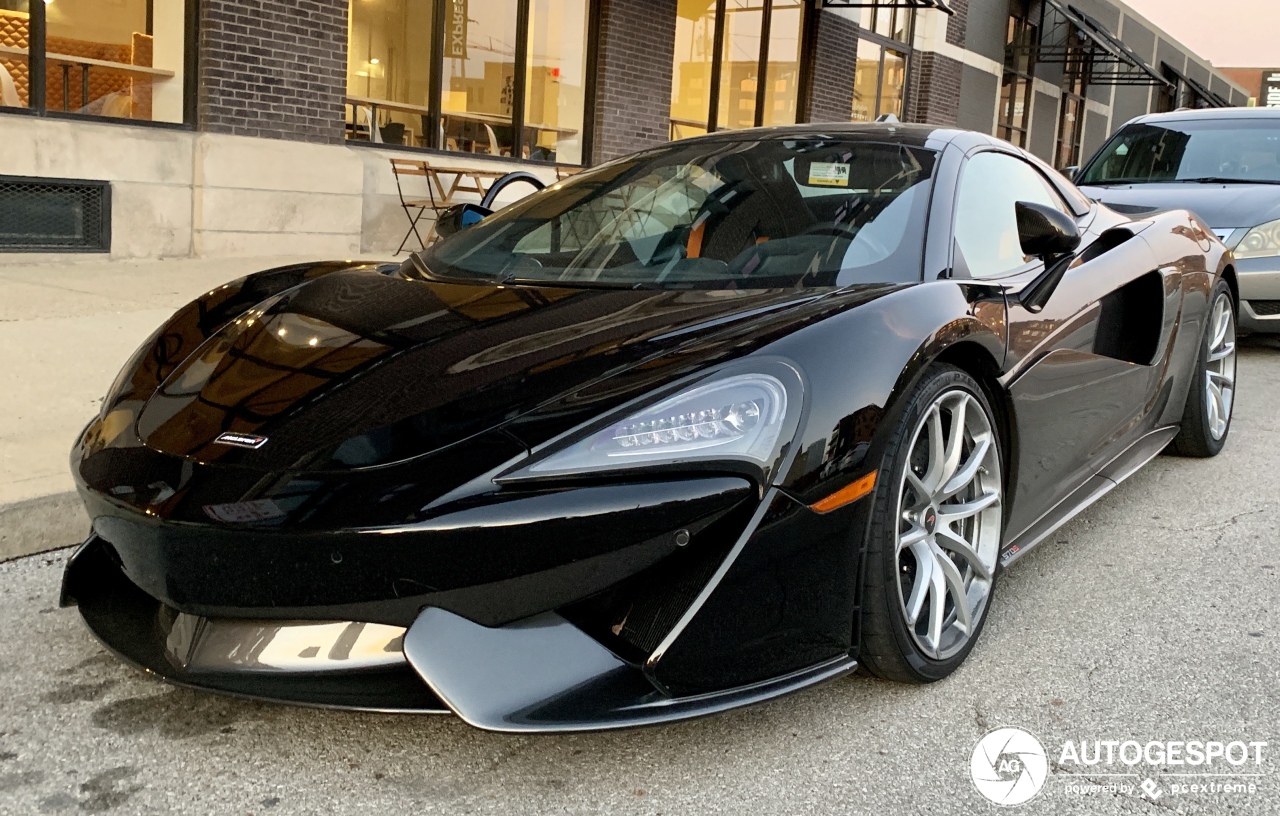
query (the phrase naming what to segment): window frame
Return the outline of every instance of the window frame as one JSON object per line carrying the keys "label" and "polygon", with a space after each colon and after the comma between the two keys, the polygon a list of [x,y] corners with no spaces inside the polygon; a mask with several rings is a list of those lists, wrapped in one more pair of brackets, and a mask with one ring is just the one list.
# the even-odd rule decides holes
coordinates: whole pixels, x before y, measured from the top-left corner
{"label": "window frame", "polygon": [[[726,25],[727,0],[715,0],[715,24],[709,81],[706,133],[720,132],[719,109]],[[761,40],[757,68],[757,80],[753,126],[762,127],[763,122],[768,82],[769,51],[775,0],[762,0]],[[796,120],[800,124],[808,118],[804,103],[804,91],[811,76],[812,45],[807,35],[814,13],[813,4],[806,2],[800,5],[801,18],[797,33],[799,38]],[[675,140],[674,129],[675,123],[669,121],[668,131],[669,139]]]}
{"label": "window frame", "polygon": [[[197,117],[198,87],[199,0],[182,0],[184,8],[183,75],[183,116],[181,122],[169,122],[107,116],[54,109],[49,108],[47,96],[47,3],[42,0],[30,0],[28,11],[28,103],[26,107],[0,107],[0,115],[34,116],[43,118],[74,121],[95,121],[171,130],[194,130]],[[148,3],[148,23],[152,9]]]}
{"label": "window frame", "polygon": [[[1081,160],[1083,145],[1083,124],[1087,112],[1088,78],[1092,73],[1091,52],[1078,46],[1074,59],[1068,57],[1064,65],[1061,93],[1053,156],[1055,166],[1065,168],[1078,165]],[[1079,42],[1078,30],[1073,24],[1069,24],[1068,42]],[[1066,115],[1069,105],[1074,105],[1079,113],[1068,126]],[[1068,157],[1063,159],[1064,146]]]}
{"label": "window frame", "polygon": [[[1026,8],[1019,3],[1014,3],[1020,7],[1010,9],[1007,36],[1005,64],[1003,68],[1001,90],[1012,83],[1013,87],[1004,110],[999,111],[997,126],[997,136],[1023,149],[1028,146],[1036,64],[1033,52],[1026,53],[1026,72],[1018,70],[1018,56],[1013,50],[1013,46],[1021,41],[1038,41],[1040,27],[1032,21]],[[1022,114],[1020,123],[1014,123],[1019,86],[1022,90]],[[1010,137],[1015,134],[1019,137],[1017,141]]]}
{"label": "window frame", "polygon": [[[577,163],[567,161],[526,158],[522,156],[525,145],[525,120],[530,53],[529,42],[529,26],[533,0],[516,0],[516,38],[513,56],[512,115],[512,156],[498,156],[446,149],[440,142],[440,125],[445,114],[442,105],[448,0],[429,0],[432,4],[432,34],[426,45],[430,50],[430,71],[427,102],[428,142],[425,146],[390,144],[360,139],[343,138],[343,145],[434,155],[478,157],[488,161],[567,167],[589,167],[594,146],[594,117],[597,95],[597,74],[601,0],[586,0],[586,40],[584,57],[583,116],[581,131],[581,161]],[[347,121],[349,105],[344,98],[349,94],[344,80],[343,122]]]}
{"label": "window frame", "polygon": [[[858,39],[859,43],[865,40],[878,46],[880,50],[877,65],[876,95],[870,122],[882,115],[881,106],[883,99],[883,79],[885,68],[886,52],[891,50],[902,56],[904,63],[901,114],[895,114],[902,121],[908,121],[907,112],[915,55],[914,40],[918,16],[915,7],[876,7],[871,8],[870,26],[864,28],[859,25]],[[890,31],[897,12],[908,13],[904,40],[898,40],[889,35],[880,34],[876,31],[879,12],[895,12],[890,18]],[[857,80],[855,59],[855,75],[851,81],[856,84]],[[850,122],[854,121],[850,109]]]}
{"label": "window frame", "polygon": [[1157,90],[1155,108],[1153,112],[1158,113],[1174,112],[1183,106],[1187,91],[1180,77],[1172,71],[1168,65],[1161,65],[1161,73],[1169,84]]}

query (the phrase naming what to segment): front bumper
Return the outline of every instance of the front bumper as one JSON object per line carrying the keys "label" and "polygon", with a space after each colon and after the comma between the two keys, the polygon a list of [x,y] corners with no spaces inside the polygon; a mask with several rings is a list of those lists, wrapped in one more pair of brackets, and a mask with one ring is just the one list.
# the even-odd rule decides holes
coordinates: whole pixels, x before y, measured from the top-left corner
{"label": "front bumper", "polygon": [[[460,594],[434,593],[354,606],[330,603],[284,609],[179,604],[172,599],[174,585],[154,555],[166,548],[154,530],[143,539],[120,545],[128,529],[95,518],[96,534],[71,558],[64,579],[64,604],[76,603],[92,633],[125,661],[172,683],[240,696],[306,705],[390,712],[451,713],[480,728],[502,731],[577,731],[630,726],[690,718],[768,699],[853,671],[850,529],[863,524],[853,507],[823,517],[773,489],[746,519],[731,513],[701,528],[706,558],[680,561],[683,551],[652,565],[621,548],[620,567],[610,567],[604,554],[585,569],[544,571],[518,592],[508,580],[466,589],[470,602],[452,610],[432,601],[456,601]],[[205,571],[202,582],[187,580],[183,592],[199,591],[238,571],[235,559],[195,559]],[[229,540],[206,541],[183,537],[188,556],[217,550]],[[644,616],[652,631],[626,645],[618,635]],[[501,622],[485,625],[457,609],[494,610]],[[599,611],[611,608],[626,612],[616,629]],[[705,537],[724,533],[734,518],[723,549]],[[382,619],[338,615],[354,609]],[[288,571],[269,573],[273,581],[288,580]],[[505,619],[519,609],[537,610],[515,619]],[[493,603],[475,602],[483,593],[499,598]],[[471,558],[483,566],[483,554],[473,549]],[[418,557],[432,549],[419,540]],[[253,546],[234,551],[247,558]],[[397,559],[409,551],[391,549]],[[341,592],[343,581],[327,585]],[[180,560],[180,549],[165,557]]]}
{"label": "front bumper", "polygon": [[96,533],[110,547],[125,576],[143,591],[175,610],[209,618],[361,621],[408,627],[426,605],[444,608],[488,626],[496,626],[568,604],[613,585],[656,564],[680,550],[702,549],[704,539],[722,536],[724,526],[740,528],[758,494],[749,481],[731,476],[594,486],[555,491],[526,492],[397,527],[352,528],[324,531],[259,529],[163,520],[127,507],[90,488],[81,488]]}
{"label": "front bumper", "polygon": [[[299,666],[273,667],[270,660],[260,659],[275,640],[266,622],[256,631],[242,630],[246,636],[239,643],[226,643],[221,662],[210,659],[188,662],[188,649],[179,650],[174,625],[178,614],[137,587],[124,574],[110,550],[100,538],[93,536],[70,558],[64,578],[64,604],[75,602],[91,634],[126,663],[171,683],[241,697],[316,706],[387,712],[448,713],[448,708],[424,685],[399,652],[382,665],[337,672],[330,666],[311,672]],[[298,644],[295,656],[308,652],[309,645]],[[281,642],[290,640],[288,628],[281,631]],[[328,662],[328,655],[317,652],[318,663]]]}
{"label": "front bumper", "polygon": [[1280,332],[1280,258],[1249,258],[1235,261],[1241,301],[1238,321],[1241,328],[1247,331],[1266,333]]}

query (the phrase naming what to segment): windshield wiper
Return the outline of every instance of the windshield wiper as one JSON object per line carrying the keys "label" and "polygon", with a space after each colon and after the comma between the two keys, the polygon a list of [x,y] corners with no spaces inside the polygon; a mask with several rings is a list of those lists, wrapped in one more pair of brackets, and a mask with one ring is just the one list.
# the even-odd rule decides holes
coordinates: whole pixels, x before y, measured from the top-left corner
{"label": "windshield wiper", "polygon": [[501,285],[513,281],[517,275],[516,271],[510,270],[494,273],[470,270],[457,267],[449,267],[443,272],[433,269],[427,265],[426,259],[416,252],[410,255],[419,278],[444,282],[462,281],[469,283],[482,283],[494,285]]}
{"label": "windshield wiper", "polygon": [[1132,178],[1080,181],[1076,183],[1078,187],[1104,187],[1125,185],[1199,183],[1212,184],[1280,184],[1280,180],[1260,179],[1247,179],[1227,177],[1206,176],[1191,178]]}
{"label": "windshield wiper", "polygon": [[1159,183],[1159,180],[1144,179],[1136,178],[1129,178],[1125,179],[1112,179],[1081,181],[1076,182],[1077,186],[1084,187],[1091,187],[1089,186],[1102,187],[1130,184]]}
{"label": "windshield wiper", "polygon": [[1260,179],[1246,179],[1226,177],[1206,176],[1207,177],[1185,178],[1169,180],[1174,183],[1241,184],[1280,184],[1280,180]]}

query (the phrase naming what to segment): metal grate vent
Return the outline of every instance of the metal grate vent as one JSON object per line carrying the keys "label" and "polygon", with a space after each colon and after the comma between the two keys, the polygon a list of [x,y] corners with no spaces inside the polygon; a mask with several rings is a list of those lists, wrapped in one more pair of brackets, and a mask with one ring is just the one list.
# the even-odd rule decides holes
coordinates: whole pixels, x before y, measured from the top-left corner
{"label": "metal grate vent", "polygon": [[111,231],[110,220],[110,182],[0,176],[0,252],[88,252],[109,251]]}
{"label": "metal grate vent", "polygon": [[1258,316],[1273,316],[1280,315],[1280,300],[1250,300],[1249,305]]}

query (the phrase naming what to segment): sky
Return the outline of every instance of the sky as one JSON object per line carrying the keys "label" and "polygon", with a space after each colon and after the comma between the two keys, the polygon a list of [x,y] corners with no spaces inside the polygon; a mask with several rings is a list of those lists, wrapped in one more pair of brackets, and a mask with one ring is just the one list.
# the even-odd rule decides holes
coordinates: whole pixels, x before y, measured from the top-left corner
{"label": "sky", "polygon": [[1280,0],[1122,0],[1130,7],[1198,54],[1219,67],[1248,67],[1271,68],[1280,67]]}

